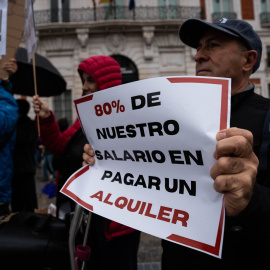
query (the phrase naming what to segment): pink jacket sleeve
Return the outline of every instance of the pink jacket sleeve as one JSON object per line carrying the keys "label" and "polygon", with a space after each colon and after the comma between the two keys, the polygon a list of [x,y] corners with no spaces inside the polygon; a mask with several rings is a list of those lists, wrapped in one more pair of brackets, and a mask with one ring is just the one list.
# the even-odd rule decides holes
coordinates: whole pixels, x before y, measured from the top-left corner
{"label": "pink jacket sleeve", "polygon": [[51,115],[48,117],[44,119],[39,119],[40,127],[40,137],[43,144],[53,155],[57,156],[61,156],[63,152],[66,145],[72,136],[80,127],[80,123],[78,119],[67,129],[63,132],[61,134],[58,124],[52,111],[51,110]]}
{"label": "pink jacket sleeve", "polygon": [[105,236],[107,240],[107,241],[111,241],[114,238],[126,235],[136,231],[135,229],[131,228],[121,224],[114,221],[111,221],[107,219],[106,222],[109,222],[109,228],[107,231],[105,228]]}

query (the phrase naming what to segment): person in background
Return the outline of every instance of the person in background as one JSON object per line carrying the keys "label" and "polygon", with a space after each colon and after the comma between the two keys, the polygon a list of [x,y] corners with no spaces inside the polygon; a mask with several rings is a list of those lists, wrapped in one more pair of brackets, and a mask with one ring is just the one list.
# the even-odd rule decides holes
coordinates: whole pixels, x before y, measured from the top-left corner
{"label": "person in background", "polygon": [[[13,173],[13,159],[15,146],[16,136],[16,125],[18,118],[18,106],[12,94],[12,86],[9,80],[5,80],[0,77],[0,216],[7,215],[10,213],[10,204],[12,197],[12,188],[11,184]],[[3,68],[9,75],[9,76],[13,74],[17,71],[17,65],[15,59],[10,59],[8,62],[4,63]]]}
{"label": "person in background", "polygon": [[[109,269],[128,270],[133,270],[137,269],[137,254],[140,237],[140,232],[92,213],[88,242],[91,248],[91,254],[90,259],[86,264],[86,269],[105,270]],[[56,156],[62,157],[61,161],[58,165],[58,169],[61,175],[58,188],[60,189],[67,179],[76,171],[81,168],[82,161],[83,147],[87,142],[82,130],[78,119],[67,129],[62,133],[53,113],[45,102],[37,96],[33,96],[33,105],[35,113],[40,117],[40,131],[42,143]],[[122,84],[122,77],[119,64],[111,57],[101,55],[99,56],[93,56],[86,59],[78,66],[78,72],[81,78],[82,84],[82,96],[86,95]],[[57,212],[65,207],[67,212],[74,211],[74,203],[64,195],[59,192],[57,198]]]}
{"label": "person in background", "polygon": [[42,166],[42,162],[44,154],[44,147],[41,142],[39,136],[38,139],[36,146],[35,161],[36,167],[41,168]]}
{"label": "person in background", "polygon": [[[61,176],[59,171],[58,170],[58,166],[61,166],[61,156],[53,156],[53,159],[52,164],[54,169],[56,173],[56,191],[58,192],[60,191],[59,186],[59,180]],[[60,132],[64,132],[69,126],[69,122],[67,118],[66,117],[62,117],[64,118],[60,118],[57,122],[60,130]],[[60,161],[60,165],[59,163]]]}
{"label": "person in background", "polygon": [[[231,111],[230,128],[218,132],[216,136],[217,140],[216,149],[213,154],[216,162],[211,169],[210,173],[213,180],[213,188],[218,192],[224,194],[225,214],[225,222],[223,246],[221,259],[209,255],[166,240],[162,240],[163,253],[162,258],[162,270],[189,269],[267,269],[269,264],[270,234],[270,167],[269,160],[264,171],[258,166],[263,160],[260,154],[262,143],[264,122],[270,106],[270,100],[254,93],[254,85],[248,81],[250,77],[259,67],[262,53],[262,43],[259,37],[250,24],[242,20],[234,20],[223,18],[213,23],[209,23],[199,19],[190,19],[184,22],[180,28],[179,34],[181,42],[198,50],[194,58],[196,65],[196,76],[223,77],[231,78]],[[84,146],[83,164],[95,164],[94,152],[90,144]],[[266,159],[270,160],[268,148]]]}
{"label": "person in background", "polygon": [[17,124],[16,130],[17,134],[15,147],[14,160],[14,173],[12,181],[12,200],[11,204],[12,212],[23,212],[21,211],[33,212],[37,207],[37,201],[36,188],[35,177],[36,171],[35,156],[36,146],[38,138],[38,134],[34,120],[30,119],[28,116],[30,105],[28,101],[23,99],[17,99],[16,101],[18,105],[19,111],[19,118]]}
{"label": "person in background", "polygon": [[43,158],[42,169],[43,175],[43,179],[41,179],[41,182],[46,182],[50,180],[55,181],[56,177],[56,173],[54,168],[53,167],[53,154],[46,148],[48,147],[44,147],[43,152],[44,150]]}

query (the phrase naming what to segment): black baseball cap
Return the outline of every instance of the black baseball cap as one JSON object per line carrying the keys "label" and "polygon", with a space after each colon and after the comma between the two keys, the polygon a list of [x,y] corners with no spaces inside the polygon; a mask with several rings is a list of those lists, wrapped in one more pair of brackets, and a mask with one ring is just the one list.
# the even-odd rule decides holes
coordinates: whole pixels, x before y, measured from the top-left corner
{"label": "black baseball cap", "polygon": [[259,68],[261,59],[262,49],[262,43],[260,38],[251,25],[245,21],[241,20],[233,19],[222,18],[217,20],[212,23],[207,22],[196,18],[192,18],[194,19],[189,19],[184,22],[181,26],[179,32],[179,36],[181,41],[185,44],[193,48],[197,48],[200,40],[202,36],[207,30],[212,28],[225,33],[232,36],[240,38],[249,50],[256,50],[258,54],[258,58],[256,63],[253,68],[253,73]]}

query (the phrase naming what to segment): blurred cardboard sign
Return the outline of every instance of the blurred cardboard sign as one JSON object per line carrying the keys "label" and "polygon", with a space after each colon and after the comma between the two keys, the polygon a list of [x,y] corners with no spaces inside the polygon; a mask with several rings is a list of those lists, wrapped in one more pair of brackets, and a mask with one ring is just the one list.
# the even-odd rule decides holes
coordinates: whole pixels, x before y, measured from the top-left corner
{"label": "blurred cardboard sign", "polygon": [[34,13],[33,8],[33,1],[31,0],[25,0],[25,24],[24,33],[28,55],[28,61],[30,62],[31,58],[32,60],[32,56],[36,51],[37,45],[37,41],[35,31]]}
{"label": "blurred cardboard sign", "polygon": [[6,47],[6,55],[3,55],[0,61],[0,78],[3,79],[8,79],[8,74],[7,72],[3,70],[3,64],[9,60],[10,58],[14,58],[16,54],[18,48],[23,34],[25,23],[25,0],[8,0],[8,9],[7,24]]}

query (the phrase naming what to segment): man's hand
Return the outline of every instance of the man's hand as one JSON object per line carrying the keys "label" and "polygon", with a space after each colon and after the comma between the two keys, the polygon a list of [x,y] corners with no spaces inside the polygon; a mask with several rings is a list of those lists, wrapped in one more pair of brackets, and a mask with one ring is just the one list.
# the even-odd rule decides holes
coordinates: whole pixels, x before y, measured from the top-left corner
{"label": "man's hand", "polygon": [[38,117],[39,116],[41,118],[46,118],[50,116],[51,114],[51,113],[48,106],[46,102],[41,99],[40,98],[38,95],[34,95],[36,96],[33,96],[33,100],[32,102],[34,111]]}
{"label": "man's hand", "polygon": [[94,165],[95,161],[94,155],[95,155],[94,151],[90,144],[85,144],[84,147],[83,160],[84,160],[82,164],[83,166],[88,164],[93,165]]}
{"label": "man's hand", "polygon": [[253,137],[252,133],[244,129],[230,128],[219,132],[216,137],[218,142],[217,141],[216,149],[214,156],[217,161],[213,166],[211,170],[211,176],[214,180],[214,188],[217,192],[224,193],[226,216],[236,216],[246,208],[250,201],[253,193],[253,187],[256,181],[257,169],[259,163],[258,159],[253,151]]}

